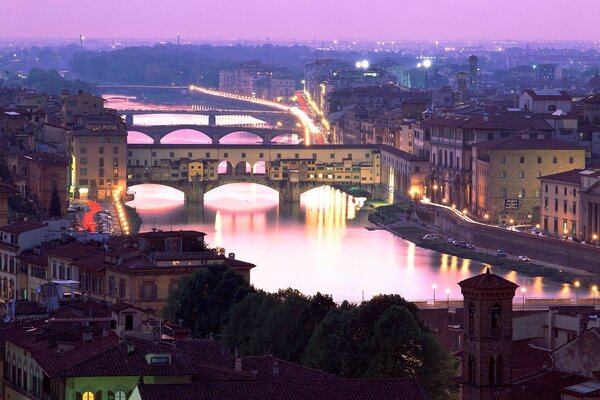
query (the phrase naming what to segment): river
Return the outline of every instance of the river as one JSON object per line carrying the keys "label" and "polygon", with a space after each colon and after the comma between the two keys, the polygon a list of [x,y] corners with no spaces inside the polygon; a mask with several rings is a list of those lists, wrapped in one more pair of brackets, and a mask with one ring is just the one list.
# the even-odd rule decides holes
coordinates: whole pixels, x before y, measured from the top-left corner
{"label": "river", "polygon": [[[292,287],[306,294],[323,293],[331,294],[336,301],[369,299],[376,294],[399,294],[408,299],[433,301],[434,293],[438,301],[461,298],[458,282],[469,277],[483,272],[486,266],[480,263],[423,249],[384,230],[368,231],[368,211],[357,208],[346,194],[328,187],[318,188],[304,194],[299,204],[280,206],[277,191],[257,184],[238,183],[220,187],[206,194],[204,205],[183,203],[183,193],[169,187],[154,185],[142,185],[131,188],[135,195],[135,201],[128,203],[137,209],[144,222],[142,230],[159,229],[193,229],[207,233],[206,241],[212,246],[224,247],[226,251],[235,253],[236,258],[257,264],[251,273],[251,281],[256,287],[269,291]],[[529,277],[496,268],[492,270],[524,288],[526,298],[559,297],[572,297],[569,287],[538,277]],[[162,143],[204,143],[207,138],[195,130],[174,132],[164,139]],[[159,120],[167,125],[179,123],[179,115],[161,116],[145,115],[138,120],[154,124]],[[227,136],[227,143],[257,143],[256,138],[245,132]],[[142,134],[130,131],[128,143],[143,143],[149,139]],[[202,125],[203,117],[184,116],[188,122],[195,118]],[[291,143],[296,138],[287,138],[284,142]],[[516,301],[524,295],[518,290]]]}

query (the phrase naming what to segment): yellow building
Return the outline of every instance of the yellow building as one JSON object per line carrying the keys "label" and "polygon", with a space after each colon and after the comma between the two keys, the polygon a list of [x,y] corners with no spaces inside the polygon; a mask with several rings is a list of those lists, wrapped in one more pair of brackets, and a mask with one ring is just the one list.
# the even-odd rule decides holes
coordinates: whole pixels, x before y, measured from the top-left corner
{"label": "yellow building", "polygon": [[70,197],[96,199],[101,200],[110,197],[113,190],[120,189],[124,193],[126,188],[127,136],[127,131],[120,119],[112,117],[90,117],[82,128],[73,130],[70,134],[69,145],[71,160],[69,179],[70,183],[69,192]]}
{"label": "yellow building", "polygon": [[538,177],[585,167],[585,149],[565,142],[551,139],[532,139],[515,136],[477,143],[473,145],[472,211],[481,217],[493,222],[512,225],[540,221],[540,203],[541,195]]}

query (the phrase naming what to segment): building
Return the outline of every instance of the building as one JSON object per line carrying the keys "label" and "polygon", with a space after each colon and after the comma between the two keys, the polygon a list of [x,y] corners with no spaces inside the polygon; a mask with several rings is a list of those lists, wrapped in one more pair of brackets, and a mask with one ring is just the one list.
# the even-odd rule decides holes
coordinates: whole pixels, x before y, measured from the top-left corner
{"label": "building", "polygon": [[380,146],[381,152],[381,183],[387,193],[386,200],[392,203],[400,200],[413,199],[420,199],[428,195],[426,186],[427,178],[430,172],[429,158],[416,156],[390,146]]}
{"label": "building", "polygon": [[81,126],[73,129],[69,135],[69,152],[71,156],[69,179],[69,197],[74,198],[101,200],[111,197],[112,191],[119,189],[125,193],[127,176],[126,166],[127,158],[127,131],[124,123],[116,116],[86,117]]}
{"label": "building", "polygon": [[[593,197],[594,190],[593,185],[600,180],[600,171],[574,169],[564,172],[540,177],[542,200],[540,226],[547,234],[557,237],[570,237],[580,240],[593,240],[593,235],[600,225],[594,227],[590,224],[594,219],[594,202],[586,202],[585,207],[582,199],[584,195],[588,198]],[[592,213],[589,217],[593,218],[588,221],[588,212]]]}
{"label": "building", "polygon": [[105,100],[100,97],[80,91],[76,94],[71,95],[68,91],[61,93],[61,120],[66,125],[73,125],[78,117],[104,115],[104,104]]}
{"label": "building", "polygon": [[[509,225],[536,222],[540,220],[540,207],[541,193],[538,178],[548,175],[583,167],[585,166],[585,149],[574,145],[552,139],[534,139],[514,136],[473,144],[473,160],[472,211],[482,217],[487,215],[490,221]],[[532,137],[533,133],[525,133],[523,137]]]}
{"label": "building", "polygon": [[32,249],[48,238],[49,232],[49,225],[36,222],[17,222],[12,224],[0,227],[0,299],[5,302],[11,299],[16,299],[27,298],[27,284],[23,285],[23,279],[20,278],[22,272],[20,264],[17,257],[26,250]]}
{"label": "building", "polygon": [[459,282],[464,301],[466,315],[463,324],[462,376],[458,379],[461,385],[461,399],[466,400],[511,400],[512,369],[512,303],[517,285],[494,274],[487,268],[485,273]]}
{"label": "building", "polygon": [[519,108],[525,110],[529,111],[535,114],[544,114],[557,112],[558,109],[568,113],[572,111],[572,97],[565,91],[547,89],[543,90],[539,89],[528,89],[523,92],[519,99]]}

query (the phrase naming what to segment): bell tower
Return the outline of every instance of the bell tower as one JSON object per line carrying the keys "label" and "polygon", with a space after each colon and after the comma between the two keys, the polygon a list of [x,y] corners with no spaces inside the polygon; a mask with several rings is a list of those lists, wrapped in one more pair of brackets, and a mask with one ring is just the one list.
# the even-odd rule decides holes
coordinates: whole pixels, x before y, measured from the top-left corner
{"label": "bell tower", "polygon": [[512,335],[512,302],[518,285],[490,272],[488,267],[484,273],[459,282],[464,300],[463,342],[462,375],[460,379],[462,394],[462,400],[511,400],[511,357]]}

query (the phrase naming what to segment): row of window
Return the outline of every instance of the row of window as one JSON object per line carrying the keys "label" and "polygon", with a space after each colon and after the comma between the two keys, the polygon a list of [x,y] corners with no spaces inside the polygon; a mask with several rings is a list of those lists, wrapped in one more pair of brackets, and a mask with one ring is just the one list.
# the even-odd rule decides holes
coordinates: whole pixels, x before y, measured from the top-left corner
{"label": "row of window", "polygon": [[[107,185],[105,186],[118,185],[119,183],[119,179],[108,179],[99,178],[98,181],[98,185],[101,186]],[[95,186],[96,184],[96,180],[94,179],[90,180],[86,179],[79,179],[79,186]]]}
{"label": "row of window", "polygon": [[[575,188],[568,189],[567,186],[564,186],[563,189],[563,195],[565,196],[569,195],[568,194],[569,191],[573,197],[576,197],[577,195],[577,189]],[[557,194],[559,193],[559,187],[560,186],[556,185],[554,187],[554,193]],[[547,193],[549,192],[549,185],[547,184],[545,184],[544,192]]]}
{"label": "row of window", "polygon": [[[88,163],[88,159],[86,158],[80,158],[79,160],[79,164],[82,165],[87,165]],[[113,167],[118,167],[119,165],[119,158],[113,158]],[[98,166],[100,167],[104,167],[104,158],[99,158],[98,161]]]}
{"label": "row of window", "polygon": [[[205,152],[205,158],[210,159],[211,157],[211,152]],[[276,159],[282,159],[282,153],[276,153]],[[318,159],[318,154],[316,153],[312,153],[312,159]],[[170,158],[175,158],[175,152],[170,152],[169,155]],[[353,159],[352,153],[347,153],[347,159]],[[223,158],[228,158],[229,155],[227,151],[223,153]],[[299,159],[301,154],[295,153],[293,158]],[[128,157],[133,157],[133,152],[128,150]],[[188,158],[193,158],[193,153],[188,151]],[[246,158],[246,152],[241,152],[241,158]],[[330,153],[330,158],[333,159],[335,158],[335,153]],[[152,157],[157,157],[157,152],[153,151],[152,153]],[[259,153],[259,158],[264,158],[264,153]],[[365,153],[365,158],[370,158],[370,153]],[[81,148],[79,153],[84,153],[87,151],[80,151],[86,148]],[[103,149],[102,151],[99,153],[103,153]]]}
{"label": "row of window", "polygon": [[[574,215],[578,214],[577,213],[577,202],[573,201],[571,203],[570,212]],[[565,214],[569,212],[568,202],[567,200],[563,200],[563,205],[562,209]],[[548,197],[544,197],[544,208],[545,210],[549,210],[549,199]],[[554,199],[554,212],[558,212],[559,210],[559,201],[558,199]]]}
{"label": "row of window", "polygon": [[17,360],[16,356],[7,352],[4,371],[6,380],[7,380],[19,388],[38,397],[41,396],[43,376],[39,367],[32,365],[28,366],[26,361],[23,364],[20,358]]}
{"label": "row of window", "polygon": [[[520,156],[519,159],[519,163],[521,164],[525,164],[526,157],[524,156]],[[542,164],[544,159],[540,156],[538,156],[537,159],[537,164]],[[552,161],[553,165],[558,163],[558,158],[557,156],[553,156]],[[500,160],[501,163],[504,164],[506,163],[506,157],[502,156]],[[573,164],[574,162],[574,157],[569,157],[569,164]]]}
{"label": "row of window", "polygon": [[[87,154],[88,152],[88,151],[87,147],[80,147],[79,150],[79,154]],[[105,152],[105,148],[102,146],[98,148],[98,153],[100,154],[104,154]],[[113,147],[113,154],[119,154],[119,147]]]}

